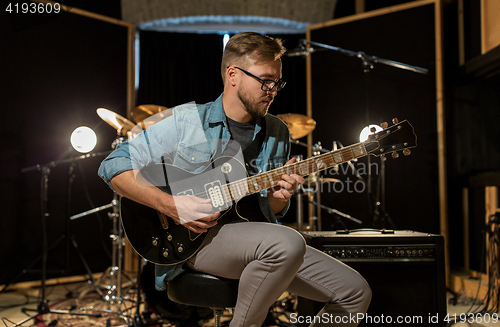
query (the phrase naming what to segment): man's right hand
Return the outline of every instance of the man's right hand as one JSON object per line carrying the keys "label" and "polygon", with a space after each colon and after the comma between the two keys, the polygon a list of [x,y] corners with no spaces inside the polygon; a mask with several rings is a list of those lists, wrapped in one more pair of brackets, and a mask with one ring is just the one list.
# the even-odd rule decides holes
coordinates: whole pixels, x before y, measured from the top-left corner
{"label": "man's right hand", "polygon": [[140,179],[140,174],[136,171],[126,171],[111,178],[111,183],[116,192],[136,202],[150,207],[163,213],[190,230],[197,233],[207,232],[207,230],[217,224],[217,219],[220,215],[220,211],[212,215],[212,209],[211,200],[199,198],[191,195],[183,196],[172,196],[151,185],[141,178],[141,183],[137,183],[136,176]]}
{"label": "man's right hand", "polygon": [[220,212],[211,214],[212,210],[211,199],[204,199],[191,195],[184,195],[182,196],[172,196],[174,205],[168,205],[166,210],[161,210],[175,221],[192,231],[198,233],[208,232],[206,231],[217,224],[217,220],[220,216]]}

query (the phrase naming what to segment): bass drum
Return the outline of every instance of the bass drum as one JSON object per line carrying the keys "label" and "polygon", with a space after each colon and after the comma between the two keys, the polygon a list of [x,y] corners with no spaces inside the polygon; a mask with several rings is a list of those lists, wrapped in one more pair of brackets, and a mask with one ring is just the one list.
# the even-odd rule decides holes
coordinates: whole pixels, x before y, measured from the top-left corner
{"label": "bass drum", "polygon": [[183,327],[188,326],[198,326],[198,321],[213,318],[213,311],[209,308],[190,306],[177,303],[168,299],[167,291],[159,291],[155,289],[155,265],[149,262],[144,266],[141,275],[141,283],[145,302],[149,309],[158,316],[170,322],[175,322],[177,326]]}

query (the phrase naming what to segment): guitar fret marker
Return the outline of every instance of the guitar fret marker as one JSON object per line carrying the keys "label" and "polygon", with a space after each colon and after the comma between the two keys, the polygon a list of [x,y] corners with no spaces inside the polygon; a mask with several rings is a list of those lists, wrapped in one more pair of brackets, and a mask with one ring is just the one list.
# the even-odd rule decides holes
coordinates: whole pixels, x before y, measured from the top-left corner
{"label": "guitar fret marker", "polygon": [[353,146],[353,152],[355,157],[359,157],[365,154],[364,150],[362,146],[363,145],[359,145],[357,146]]}
{"label": "guitar fret marker", "polygon": [[321,170],[326,167],[326,166],[321,157],[315,161],[316,167],[317,165],[318,170]]}
{"label": "guitar fret marker", "polygon": [[335,152],[337,153],[333,153],[332,156],[334,160],[335,163],[339,163],[343,161],[342,158],[341,152]]}
{"label": "guitar fret marker", "polygon": [[272,186],[274,182],[273,178],[272,173],[270,174],[266,174],[266,176],[270,182]]}

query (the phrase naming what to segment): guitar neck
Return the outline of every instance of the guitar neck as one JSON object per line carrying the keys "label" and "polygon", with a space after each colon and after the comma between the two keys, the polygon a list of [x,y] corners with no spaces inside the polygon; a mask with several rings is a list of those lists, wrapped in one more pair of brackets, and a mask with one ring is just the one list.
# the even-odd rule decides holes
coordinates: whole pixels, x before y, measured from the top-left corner
{"label": "guitar neck", "polygon": [[226,184],[223,188],[224,197],[237,201],[244,197],[278,185],[282,175],[287,174],[287,175],[296,174],[304,177],[305,176],[318,172],[349,161],[358,158],[366,156],[367,152],[364,143],[359,143],[317,156],[295,163],[271,170],[267,172]]}

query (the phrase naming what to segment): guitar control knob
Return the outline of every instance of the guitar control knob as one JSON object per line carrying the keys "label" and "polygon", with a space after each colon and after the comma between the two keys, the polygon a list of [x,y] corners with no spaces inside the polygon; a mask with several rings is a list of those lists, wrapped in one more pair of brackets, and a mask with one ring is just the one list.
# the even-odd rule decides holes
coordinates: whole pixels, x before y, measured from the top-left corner
{"label": "guitar control knob", "polygon": [[394,159],[399,157],[399,154],[397,152],[393,152],[392,155],[392,156]]}
{"label": "guitar control knob", "polygon": [[170,243],[173,239],[173,236],[171,234],[167,234],[167,239]]}
{"label": "guitar control knob", "polygon": [[399,122],[397,118],[393,118],[392,120],[393,124],[397,124]]}
{"label": "guitar control knob", "polygon": [[180,254],[181,253],[184,251],[184,248],[182,244],[179,244],[177,250]]}
{"label": "guitar control knob", "polygon": [[159,242],[157,237],[153,237],[152,240],[152,245],[156,247],[157,245],[158,247]]}
{"label": "guitar control knob", "polygon": [[163,249],[162,254],[163,257],[166,258],[169,256],[169,252],[168,249]]}
{"label": "guitar control knob", "polygon": [[411,151],[410,150],[406,148],[406,149],[403,150],[403,154],[406,156],[410,155],[411,153]]}
{"label": "guitar control knob", "polygon": [[384,129],[388,127],[388,123],[386,122],[384,122],[379,125]]}

